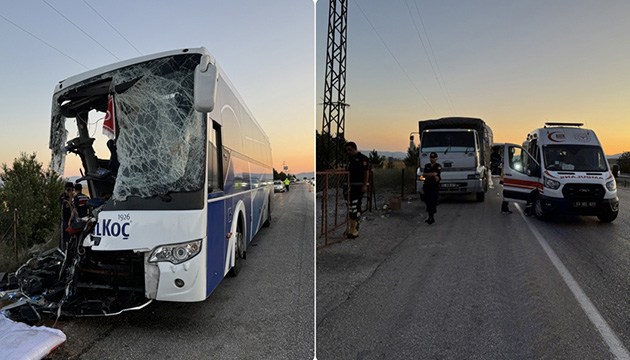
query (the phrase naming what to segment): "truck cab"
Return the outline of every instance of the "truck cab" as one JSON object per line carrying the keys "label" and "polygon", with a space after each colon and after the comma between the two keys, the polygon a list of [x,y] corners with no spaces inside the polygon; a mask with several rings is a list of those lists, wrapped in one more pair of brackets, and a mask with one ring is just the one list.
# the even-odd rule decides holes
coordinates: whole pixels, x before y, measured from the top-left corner
{"label": "truck cab", "polygon": [[571,213],[579,215],[595,215],[603,222],[611,222],[617,218],[619,206],[615,180],[596,134],[590,129],[582,128],[582,124],[574,123],[546,123],[545,127],[537,129],[529,133],[522,146],[506,143],[503,152],[504,165],[503,169],[504,197],[506,201],[524,202],[533,205],[533,214],[540,219],[547,219],[550,215]]}
{"label": "truck cab", "polygon": [[424,194],[423,191],[424,179],[422,175],[424,167],[429,161],[429,154],[435,151],[438,155],[438,161],[442,166],[440,185],[440,194],[464,194],[475,193],[477,201],[483,201],[491,180],[490,169],[490,151],[492,143],[492,132],[482,119],[455,117],[420,121],[419,125],[420,131],[420,141],[416,187],[422,198]]}

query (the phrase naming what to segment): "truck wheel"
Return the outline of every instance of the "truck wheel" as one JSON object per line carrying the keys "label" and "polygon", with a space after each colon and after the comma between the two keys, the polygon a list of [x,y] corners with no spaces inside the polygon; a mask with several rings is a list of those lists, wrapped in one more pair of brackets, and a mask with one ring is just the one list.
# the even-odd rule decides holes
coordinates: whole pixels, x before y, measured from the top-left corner
{"label": "truck wheel", "polygon": [[485,192],[477,192],[476,195],[476,201],[479,202],[483,202],[485,198]]}
{"label": "truck wheel", "polygon": [[614,221],[616,218],[618,214],[618,212],[605,212],[607,213],[599,214],[597,216],[600,221],[605,223]]}
{"label": "truck wheel", "polygon": [[543,221],[547,220],[549,216],[547,212],[543,209],[542,204],[542,203],[539,197],[537,197],[534,202],[533,209],[534,214],[536,218]]}
{"label": "truck wheel", "polygon": [[425,195],[422,193],[420,193],[420,199],[421,201],[425,201]]}

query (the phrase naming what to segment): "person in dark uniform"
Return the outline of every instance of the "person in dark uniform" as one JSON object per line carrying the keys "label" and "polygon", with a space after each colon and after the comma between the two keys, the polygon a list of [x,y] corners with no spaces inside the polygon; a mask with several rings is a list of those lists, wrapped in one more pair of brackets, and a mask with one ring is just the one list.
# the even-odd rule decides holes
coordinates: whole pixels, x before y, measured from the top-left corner
{"label": "person in dark uniform", "polygon": [[426,206],[428,214],[428,219],[424,221],[430,225],[435,222],[434,217],[438,203],[439,191],[439,184],[442,166],[437,162],[438,156],[436,152],[430,152],[430,162],[425,165],[422,176],[425,178],[423,187]]}
{"label": "person in dark uniform", "polygon": [[59,200],[61,211],[62,218],[61,219],[61,233],[59,245],[59,249],[65,252],[68,242],[70,236],[66,229],[70,220],[72,210],[73,188],[73,183],[67,182],[64,187],[64,192],[59,196]]}
{"label": "person in dark uniform", "polygon": [[73,220],[78,221],[78,219],[87,216],[88,213],[87,202],[89,200],[88,196],[82,193],[82,184],[75,184],[74,186],[75,194],[73,198],[72,205],[72,211],[69,222],[68,221],[68,226],[70,226]]}
{"label": "person in dark uniform", "polygon": [[350,192],[349,196],[350,200],[349,209],[350,226],[347,235],[350,239],[358,237],[359,233],[358,229],[360,221],[361,201],[362,203],[363,194],[367,192],[367,187],[369,176],[369,161],[368,157],[360,153],[357,149],[356,143],[352,142],[348,142],[345,146],[346,151],[350,158],[346,169],[349,173]]}

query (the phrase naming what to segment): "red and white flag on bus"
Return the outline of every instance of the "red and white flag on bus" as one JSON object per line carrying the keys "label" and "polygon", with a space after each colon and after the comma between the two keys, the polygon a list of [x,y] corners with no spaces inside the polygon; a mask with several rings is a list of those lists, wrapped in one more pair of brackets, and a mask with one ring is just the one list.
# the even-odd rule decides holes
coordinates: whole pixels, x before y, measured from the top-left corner
{"label": "red and white flag on bus", "polygon": [[109,95],[108,102],[107,111],[106,115],[104,119],[103,128],[103,134],[109,138],[114,140],[116,132],[115,125],[114,99],[113,95]]}

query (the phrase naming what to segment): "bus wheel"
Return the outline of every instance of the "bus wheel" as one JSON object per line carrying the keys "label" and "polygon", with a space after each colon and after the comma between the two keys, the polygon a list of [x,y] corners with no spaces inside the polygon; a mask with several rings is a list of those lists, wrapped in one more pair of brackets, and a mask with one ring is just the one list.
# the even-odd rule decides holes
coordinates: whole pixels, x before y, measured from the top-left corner
{"label": "bus wheel", "polygon": [[234,277],[238,275],[242,267],[242,260],[244,257],[244,238],[240,225],[235,235],[235,244],[233,256],[235,257],[234,266],[230,270],[228,274],[229,275]]}
{"label": "bus wheel", "polygon": [[268,213],[266,221],[263,223],[263,227],[268,227],[270,226],[271,218],[271,209],[270,205],[271,199],[269,199],[268,206],[267,215]]}
{"label": "bus wheel", "polygon": [[544,210],[542,206],[542,202],[539,197],[537,197],[534,202],[533,208],[535,217],[540,220],[544,220],[543,221],[548,219],[548,215],[546,211]]}

